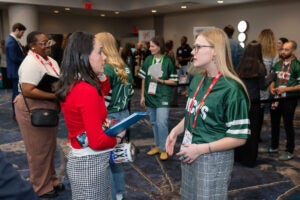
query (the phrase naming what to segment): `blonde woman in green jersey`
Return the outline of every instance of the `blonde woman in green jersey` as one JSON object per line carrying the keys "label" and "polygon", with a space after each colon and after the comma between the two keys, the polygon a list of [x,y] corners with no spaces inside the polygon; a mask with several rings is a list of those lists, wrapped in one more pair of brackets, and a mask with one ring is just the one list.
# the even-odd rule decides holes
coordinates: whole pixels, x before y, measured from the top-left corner
{"label": "blonde woman in green jersey", "polygon": [[173,155],[175,145],[178,135],[184,133],[184,137],[180,151],[176,154],[182,162],[181,168],[182,170],[181,192],[183,200],[220,199],[227,199],[227,192],[234,161],[233,149],[244,144],[249,134],[249,125],[248,112],[249,102],[245,87],[242,82],[235,74],[232,65],[228,39],[226,35],[221,29],[215,28],[211,28],[205,30],[198,35],[195,41],[192,53],[194,60],[194,67],[205,70],[203,74],[196,75],[190,84],[188,93],[189,95],[185,110],[185,116],[171,131],[166,141],[166,150],[169,155]]}

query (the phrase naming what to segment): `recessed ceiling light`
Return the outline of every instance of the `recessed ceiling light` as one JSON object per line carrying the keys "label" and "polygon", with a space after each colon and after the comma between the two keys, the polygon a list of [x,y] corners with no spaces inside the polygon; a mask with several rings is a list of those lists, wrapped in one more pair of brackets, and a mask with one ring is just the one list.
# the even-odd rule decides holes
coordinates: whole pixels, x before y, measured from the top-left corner
{"label": "recessed ceiling light", "polygon": [[117,16],[120,12],[119,11],[115,11],[115,13]]}
{"label": "recessed ceiling light", "polygon": [[59,12],[59,10],[54,10],[53,12],[56,14],[60,13]]}
{"label": "recessed ceiling light", "polygon": [[65,8],[66,11],[70,11],[70,8]]}
{"label": "recessed ceiling light", "polygon": [[150,12],[155,13],[157,12],[157,10],[153,10]]}
{"label": "recessed ceiling light", "polygon": [[186,9],[188,7],[186,5],[182,5],[181,7],[182,9]]}
{"label": "recessed ceiling light", "polygon": [[220,4],[224,3],[224,1],[223,0],[219,0],[216,2]]}
{"label": "recessed ceiling light", "polygon": [[103,17],[107,16],[104,14],[99,15],[102,17]]}

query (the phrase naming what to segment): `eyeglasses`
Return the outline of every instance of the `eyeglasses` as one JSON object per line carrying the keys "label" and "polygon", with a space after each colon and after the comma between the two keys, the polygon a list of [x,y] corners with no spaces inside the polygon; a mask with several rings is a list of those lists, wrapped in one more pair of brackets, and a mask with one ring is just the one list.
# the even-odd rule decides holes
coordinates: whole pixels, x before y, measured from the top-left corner
{"label": "eyeglasses", "polygon": [[48,47],[52,46],[52,40],[47,40],[49,41],[38,42],[36,43],[42,46],[43,47]]}
{"label": "eyeglasses", "polygon": [[200,49],[204,47],[208,47],[212,48],[215,46],[209,45],[194,45],[193,47],[193,51],[194,49],[197,54],[199,50]]}

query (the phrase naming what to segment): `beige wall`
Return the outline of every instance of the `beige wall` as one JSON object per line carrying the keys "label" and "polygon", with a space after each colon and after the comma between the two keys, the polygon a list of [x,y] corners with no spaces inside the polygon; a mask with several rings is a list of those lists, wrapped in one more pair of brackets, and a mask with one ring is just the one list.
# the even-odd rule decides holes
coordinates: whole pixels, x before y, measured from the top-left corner
{"label": "beige wall", "polygon": [[[85,31],[95,33],[102,31],[108,31],[115,35],[117,38],[121,39],[123,44],[128,40],[133,41],[137,41],[137,37],[130,35],[134,26],[141,30],[153,29],[157,26],[164,35],[165,39],[173,39],[175,48],[179,46],[180,37],[184,35],[188,36],[188,44],[193,45],[193,27],[198,26],[214,26],[222,28],[228,24],[236,25],[242,19],[249,21],[249,29],[247,32],[248,38],[248,42],[256,38],[260,31],[265,28],[270,28],[274,31],[276,38],[284,36],[295,41],[300,45],[300,28],[298,20],[300,19],[300,0],[275,0],[271,3],[260,3],[237,6],[230,6],[205,10],[191,11],[157,17],[121,18],[105,18],[88,16],[66,15],[62,16],[53,14],[39,13],[39,29],[46,33],[65,33],[77,31]],[[4,35],[8,35],[10,28],[6,27],[7,23],[7,11],[3,11]],[[300,46],[297,51],[297,55],[300,59]],[[157,19],[162,20],[162,23],[158,23]],[[238,35],[235,33],[234,38]]]}
{"label": "beige wall", "polygon": [[[173,39],[176,48],[179,44],[180,38],[183,35],[188,36],[189,44],[193,45],[193,27],[198,26],[214,26],[222,28],[228,24],[236,26],[240,19],[247,20],[249,24],[249,28],[247,32],[248,38],[246,42],[250,42],[251,40],[256,39],[261,30],[266,28],[270,28],[274,31],[276,39],[283,36],[296,41],[299,47],[300,45],[300,28],[299,24],[300,14],[300,1],[289,1],[287,0],[275,1],[270,4],[265,3],[257,4],[253,4],[241,6],[228,7],[220,9],[210,9],[206,11],[192,11],[187,14],[173,14],[164,17],[164,37],[167,39]],[[300,58],[300,46],[297,52],[297,56]],[[235,33],[234,38],[237,38],[237,33]]]}

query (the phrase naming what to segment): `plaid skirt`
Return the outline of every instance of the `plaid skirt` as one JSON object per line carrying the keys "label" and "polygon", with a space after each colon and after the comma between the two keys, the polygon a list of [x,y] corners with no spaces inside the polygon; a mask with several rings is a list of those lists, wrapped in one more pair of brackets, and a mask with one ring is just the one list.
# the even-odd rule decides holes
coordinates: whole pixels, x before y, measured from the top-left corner
{"label": "plaid skirt", "polygon": [[67,168],[67,172],[71,187],[72,193],[72,200],[111,200],[111,183],[109,163],[109,158],[110,152],[103,153],[94,155],[89,155],[80,157],[74,156],[70,151],[68,158]]}
{"label": "plaid skirt", "polygon": [[192,164],[181,164],[182,173],[181,192],[181,200],[227,200],[227,193],[234,161],[233,157],[234,155],[233,150],[228,151],[220,152],[216,152],[202,155],[195,160]]}

